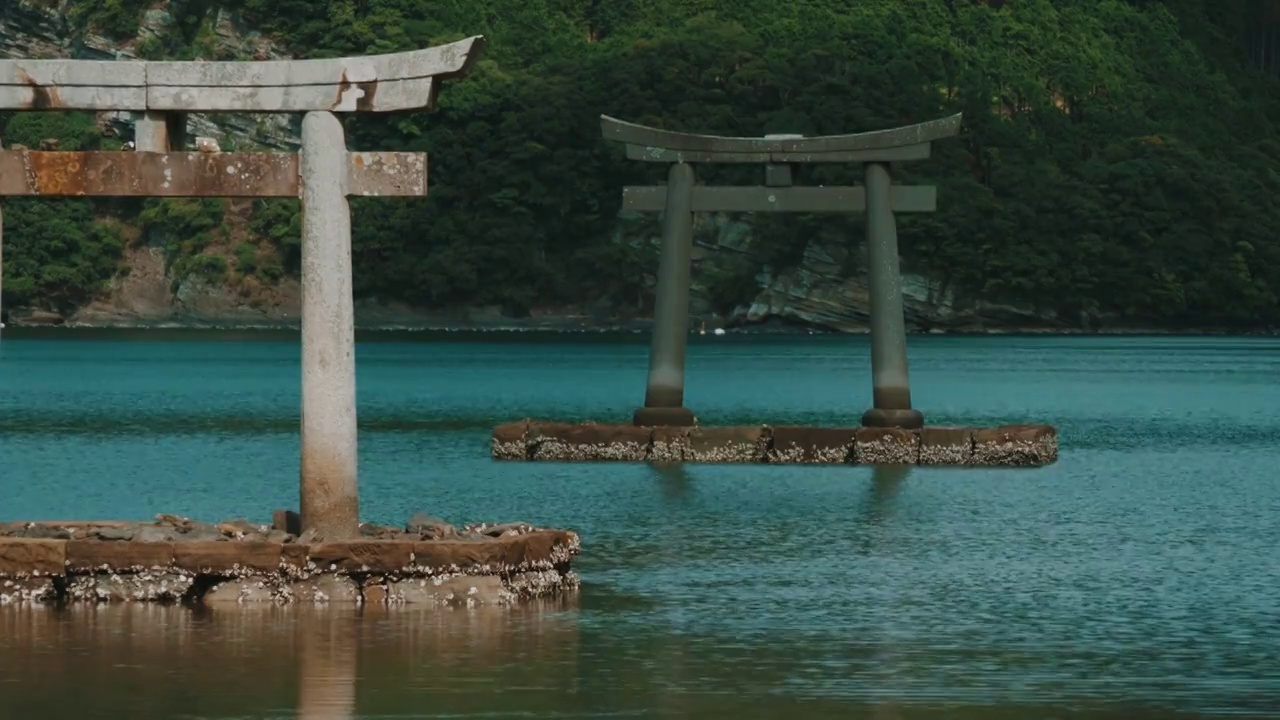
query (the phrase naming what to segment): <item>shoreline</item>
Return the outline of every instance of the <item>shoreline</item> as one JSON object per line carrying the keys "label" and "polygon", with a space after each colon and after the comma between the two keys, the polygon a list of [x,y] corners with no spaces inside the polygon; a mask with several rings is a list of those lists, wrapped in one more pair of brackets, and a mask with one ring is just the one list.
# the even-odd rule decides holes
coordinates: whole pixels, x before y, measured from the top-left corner
{"label": "shoreline", "polygon": [[[991,328],[962,327],[956,328],[907,329],[907,336],[983,337],[1002,336],[1119,337],[1216,337],[1269,338],[1280,337],[1280,329],[1237,330],[1218,328],[1171,328],[1125,327],[1090,329],[1011,326]],[[648,334],[650,323],[580,325],[566,322],[496,323],[356,323],[355,330],[360,333],[477,333],[510,334],[534,333],[572,335]],[[298,323],[219,323],[200,321],[190,322],[122,323],[29,323],[20,321],[0,323],[0,329],[7,335],[17,331],[19,335],[57,333],[130,331],[153,332],[247,332],[296,333],[301,331]],[[769,325],[726,327],[724,336],[863,336],[871,334],[868,328],[845,330],[797,325]],[[691,327],[689,335],[701,334]]]}

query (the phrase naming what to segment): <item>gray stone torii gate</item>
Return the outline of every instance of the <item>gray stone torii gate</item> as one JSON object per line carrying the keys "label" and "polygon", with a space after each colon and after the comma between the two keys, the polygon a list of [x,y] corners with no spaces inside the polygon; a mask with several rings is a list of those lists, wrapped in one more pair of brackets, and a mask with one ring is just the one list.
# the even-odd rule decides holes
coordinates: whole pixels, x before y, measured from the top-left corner
{"label": "gray stone torii gate", "polygon": [[[932,212],[937,208],[935,187],[893,185],[889,163],[929,158],[933,141],[958,135],[962,117],[957,115],[915,125],[857,134],[805,138],[799,135],[770,135],[762,138],[711,136],[668,131],[601,116],[603,137],[625,144],[628,159],[671,164],[666,187],[624,187],[623,209],[662,212],[664,217],[645,405],[635,411],[633,423],[642,426],[686,426],[695,424],[694,412],[684,407],[684,372],[688,322],[692,217],[694,212],[865,212],[869,267],[873,407],[862,415],[863,426],[914,429],[924,426],[923,414],[912,407],[908,377],[905,332],[895,212]],[[795,164],[851,162],[864,164],[865,185],[848,187],[794,187],[792,173]],[[766,169],[764,186],[718,187],[695,185],[694,163],[762,163]]]}
{"label": "gray stone torii gate", "polygon": [[[349,196],[424,196],[428,190],[426,153],[347,152],[343,126],[334,114],[432,110],[442,81],[464,77],[484,49],[484,38],[478,37],[411,52],[364,57],[256,62],[170,62],[47,60],[0,60],[0,110],[132,111],[136,119],[135,152],[50,152],[21,149],[0,150],[0,196],[300,197],[302,204],[302,378],[300,504],[302,526],[332,540],[353,537],[358,533],[357,441]],[[184,152],[186,112],[304,113],[301,153]]]}

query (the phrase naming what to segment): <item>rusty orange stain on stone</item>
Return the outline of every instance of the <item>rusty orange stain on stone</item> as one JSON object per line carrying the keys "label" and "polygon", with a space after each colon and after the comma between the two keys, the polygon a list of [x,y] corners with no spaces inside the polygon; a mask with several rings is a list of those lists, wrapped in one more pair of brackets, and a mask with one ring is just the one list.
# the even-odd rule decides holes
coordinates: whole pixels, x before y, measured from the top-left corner
{"label": "rusty orange stain on stone", "polygon": [[290,153],[164,153],[0,151],[0,195],[85,196],[150,196],[279,197],[296,196],[299,188],[297,155]]}
{"label": "rusty orange stain on stone", "polygon": [[80,153],[40,152],[27,153],[27,173],[29,184],[37,194],[48,195],[73,196],[85,194],[85,175],[81,173],[82,166]]}
{"label": "rusty orange stain on stone", "polygon": [[[300,189],[299,156],[294,153],[164,153],[103,151],[99,152],[0,150],[0,196],[231,197],[297,197]],[[349,158],[350,195],[377,196],[422,196],[426,194],[426,155],[417,153],[374,153],[350,153]]]}

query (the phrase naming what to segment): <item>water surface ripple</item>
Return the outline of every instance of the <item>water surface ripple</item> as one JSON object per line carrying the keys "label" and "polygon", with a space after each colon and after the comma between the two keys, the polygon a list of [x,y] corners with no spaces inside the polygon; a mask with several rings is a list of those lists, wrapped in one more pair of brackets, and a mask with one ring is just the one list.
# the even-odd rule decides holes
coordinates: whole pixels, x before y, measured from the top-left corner
{"label": "water surface ripple", "polygon": [[[301,609],[200,613],[171,608],[116,607],[68,612],[0,609],[0,716],[198,718],[350,717],[773,717],[793,711],[820,718],[1280,717],[1280,389],[1280,341],[1257,339],[1123,338],[911,338],[913,396],[934,424],[1051,421],[1061,430],[1062,459],[1040,470],[514,464],[488,460],[488,430],[494,423],[526,416],[610,420],[627,418],[642,393],[647,358],[642,336],[388,335],[363,336],[358,349],[362,504],[367,519],[397,523],[419,509],[459,522],[513,518],[576,528],[584,537],[583,590],[578,601],[505,614],[402,612],[316,613]],[[296,505],[298,376],[297,334],[6,333],[0,344],[0,520],[150,516],[158,512],[267,520],[272,508]],[[688,402],[706,422],[855,423],[870,401],[865,337],[729,337],[696,339],[690,349]]]}

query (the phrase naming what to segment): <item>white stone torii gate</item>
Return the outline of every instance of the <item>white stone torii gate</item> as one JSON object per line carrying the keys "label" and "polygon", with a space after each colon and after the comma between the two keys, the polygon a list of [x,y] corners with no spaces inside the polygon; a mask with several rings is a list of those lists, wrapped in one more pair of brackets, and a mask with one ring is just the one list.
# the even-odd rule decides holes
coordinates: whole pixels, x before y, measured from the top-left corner
{"label": "white stone torii gate", "polygon": [[[302,203],[302,378],[300,504],[302,525],[333,541],[358,535],[357,441],[351,247],[349,196],[425,196],[428,190],[426,153],[347,152],[343,126],[334,114],[433,110],[441,82],[465,77],[485,48],[482,35],[406,53],[347,58],[256,62],[175,62],[0,59],[0,110],[130,111],[135,115],[135,152],[71,152],[0,149],[0,196],[299,197]],[[185,114],[196,112],[304,113],[301,153],[185,152]]]}

